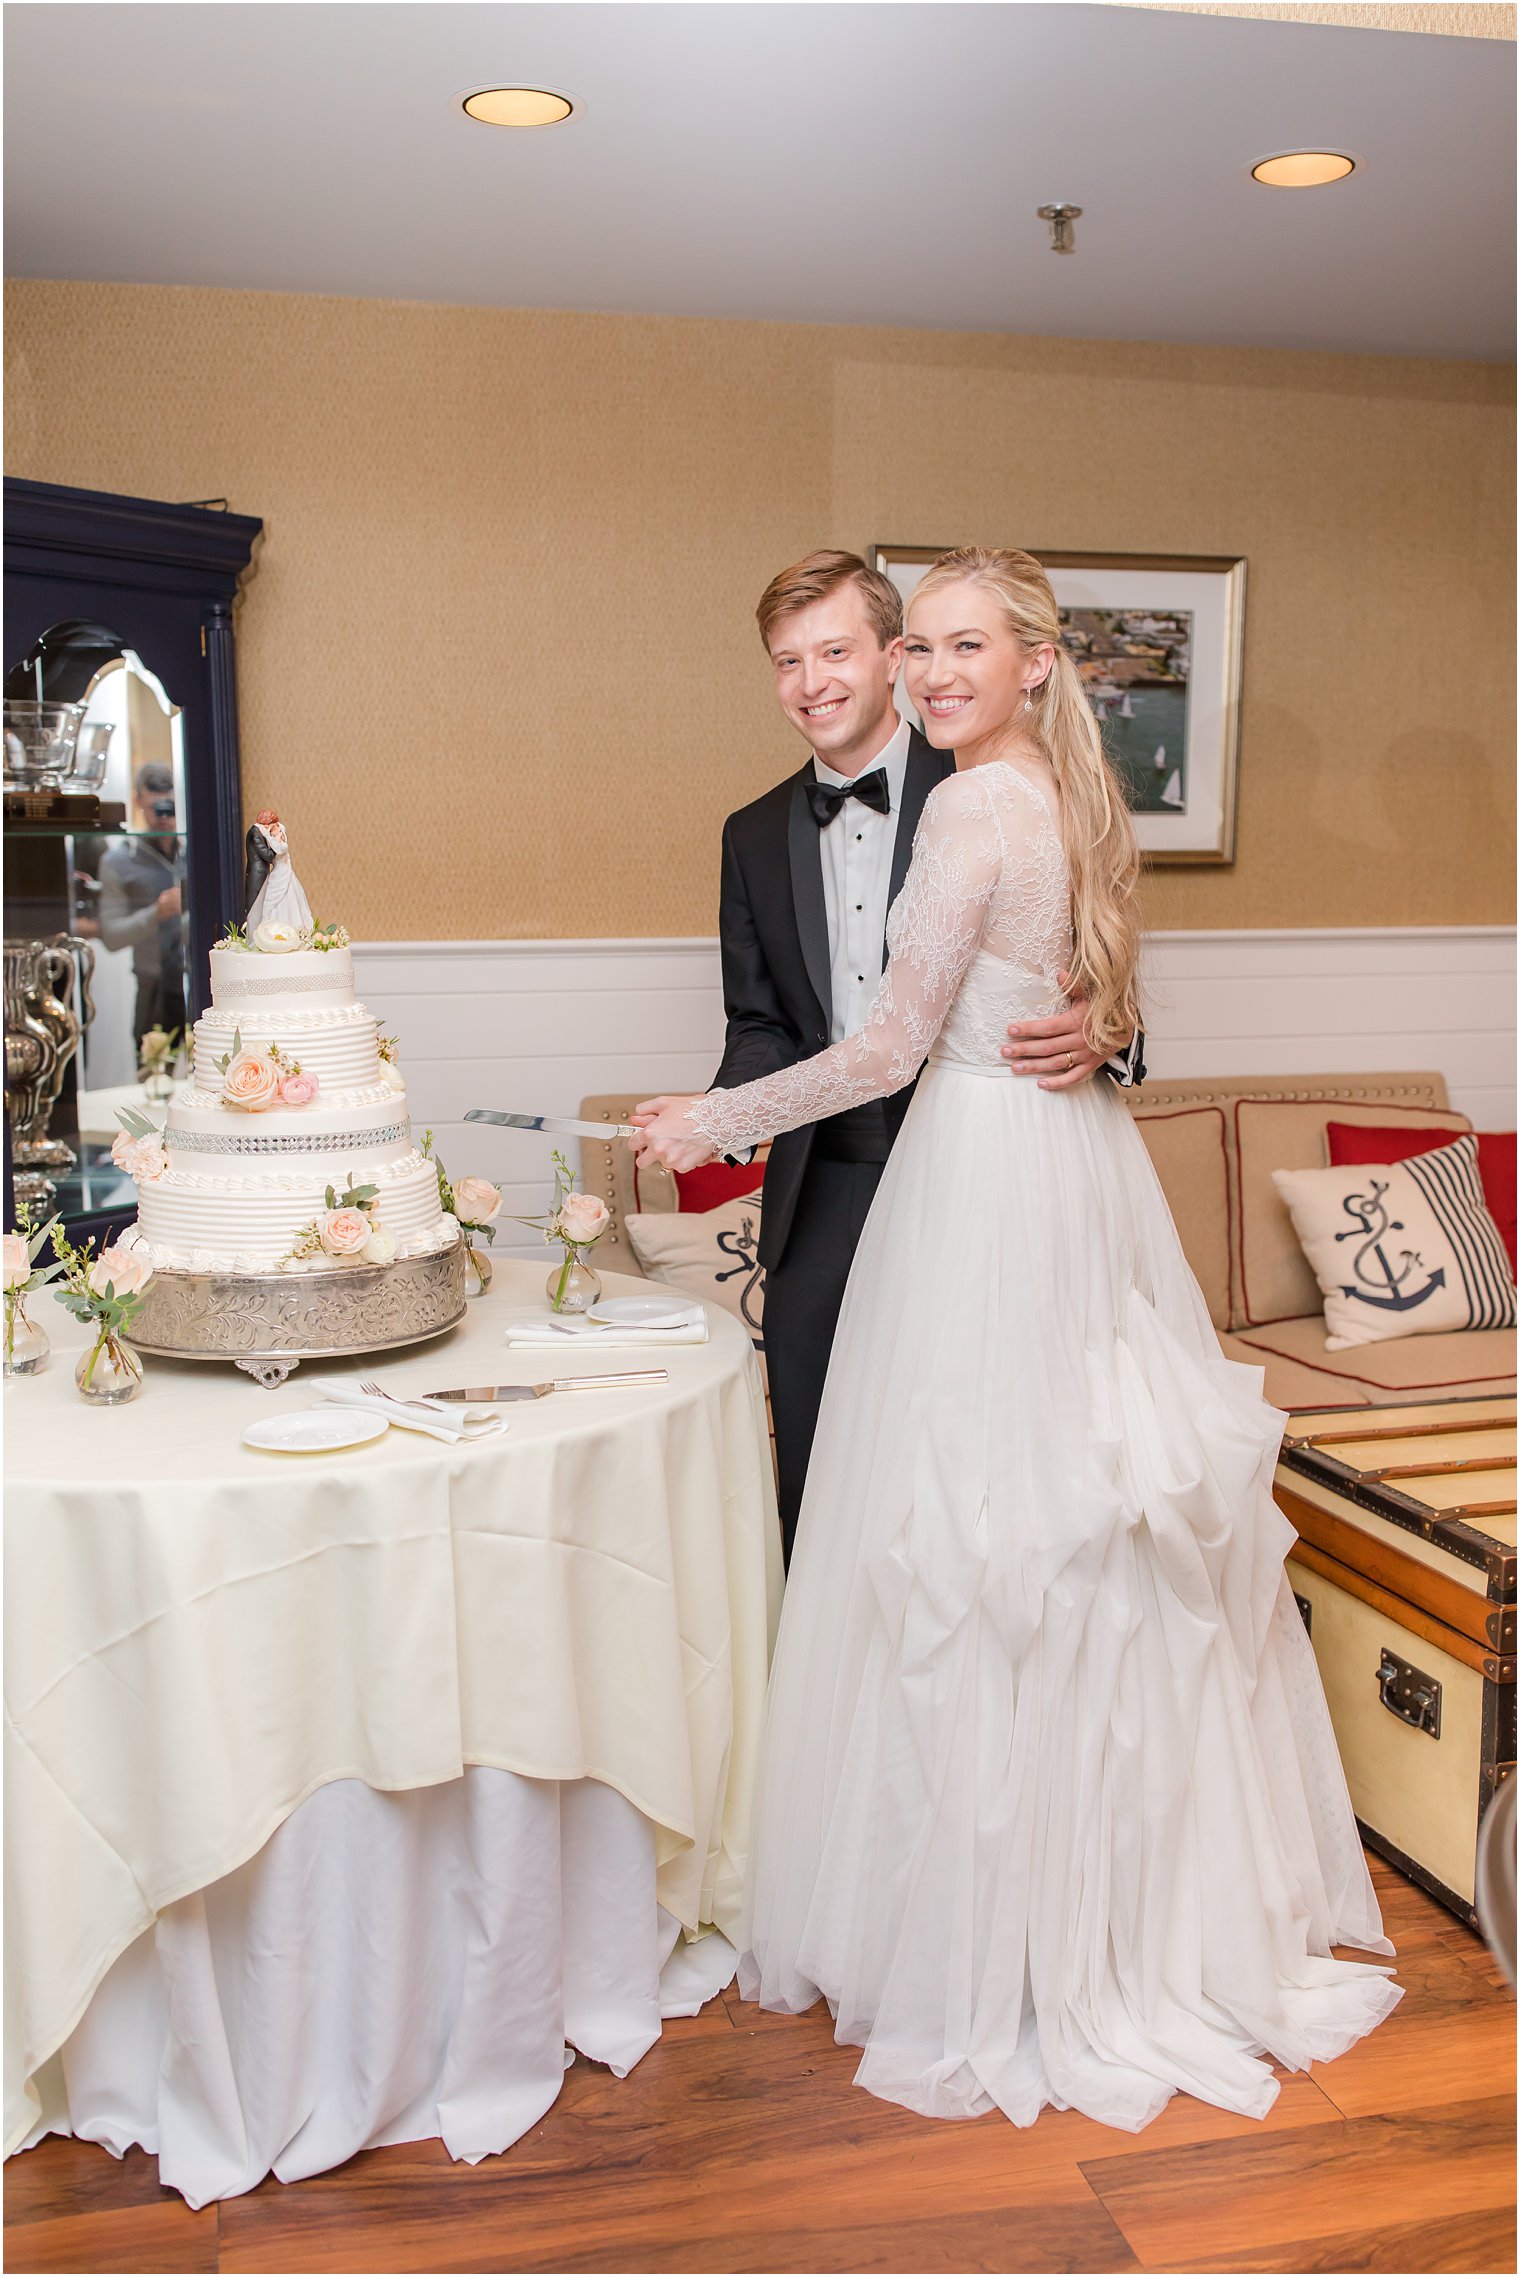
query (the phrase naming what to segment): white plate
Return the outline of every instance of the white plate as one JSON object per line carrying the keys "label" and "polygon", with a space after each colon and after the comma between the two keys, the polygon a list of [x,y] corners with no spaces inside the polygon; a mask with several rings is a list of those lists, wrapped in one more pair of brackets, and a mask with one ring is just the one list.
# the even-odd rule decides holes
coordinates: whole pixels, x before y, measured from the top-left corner
{"label": "white plate", "polygon": [[253,1425],[243,1434],[243,1444],[264,1451],[303,1452],[330,1452],[354,1447],[374,1440],[387,1431],[390,1424],[383,1418],[333,1406],[322,1406],[283,1414]]}
{"label": "white plate", "polygon": [[648,1328],[673,1327],[689,1325],[695,1308],[692,1300],[682,1303],[651,1297],[620,1297],[600,1300],[589,1308],[588,1319],[604,1324]]}

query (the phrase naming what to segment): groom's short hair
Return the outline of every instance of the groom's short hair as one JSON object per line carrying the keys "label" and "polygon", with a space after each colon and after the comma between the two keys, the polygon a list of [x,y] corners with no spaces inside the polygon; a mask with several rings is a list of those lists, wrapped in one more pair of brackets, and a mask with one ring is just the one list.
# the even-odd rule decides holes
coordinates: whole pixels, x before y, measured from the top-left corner
{"label": "groom's short hair", "polygon": [[756,617],[762,640],[769,654],[771,629],[782,618],[823,599],[850,582],[860,587],[868,616],[883,649],[903,631],[902,597],[889,579],[853,553],[823,548],[778,573],[767,586],[757,606]]}

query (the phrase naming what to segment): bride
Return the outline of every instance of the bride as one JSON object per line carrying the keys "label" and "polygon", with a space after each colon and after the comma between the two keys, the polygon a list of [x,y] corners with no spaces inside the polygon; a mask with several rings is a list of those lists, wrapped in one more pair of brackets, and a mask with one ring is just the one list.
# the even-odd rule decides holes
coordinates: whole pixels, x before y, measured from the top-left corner
{"label": "bride", "polygon": [[802,2010],[824,1994],[870,2091],[933,2117],[1001,2111],[1025,2125],[1047,2104],[1138,2130],[1178,2091],[1261,2117],[1279,2091],[1271,2068],[1333,2059],[1387,2015],[1401,1995],[1386,1970],[1332,1958],[1334,1943],[1388,1955],[1311,1650],[1282,1569],[1295,1537],[1270,1492],[1283,1417],[1261,1400],[1261,1372],[1224,1359],[1138,1131],[1112,1086],[1050,1091],[1014,1079],[998,1055],[1009,1024],[1060,1007],[1059,972],[1088,999],[1095,1050],[1127,1038],[1136,1022],[1136,843],[1041,567],[1025,553],[965,549],[939,558],[909,607],[904,671],[932,743],[955,750],[957,771],[931,793],[889,927],[889,969],[862,1031],[806,1062],[726,1092],[649,1102],[639,1142],[680,1169],[919,1081],[859,1246],[833,1349],[771,1676],[743,1936],[740,1989],[769,2009]]}

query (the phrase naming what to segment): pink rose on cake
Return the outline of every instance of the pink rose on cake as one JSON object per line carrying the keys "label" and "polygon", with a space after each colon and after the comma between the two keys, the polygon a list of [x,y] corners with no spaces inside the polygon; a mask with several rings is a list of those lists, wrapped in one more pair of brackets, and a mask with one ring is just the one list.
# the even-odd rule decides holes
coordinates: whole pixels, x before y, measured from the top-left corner
{"label": "pink rose on cake", "polygon": [[557,1230],[564,1240],[577,1246],[589,1245],[599,1238],[609,1223],[610,1213],[598,1197],[578,1192],[570,1192],[564,1197],[557,1215]]}
{"label": "pink rose on cake", "polygon": [[283,1076],[279,1086],[279,1100],[282,1105],[293,1107],[308,1106],[316,1100],[320,1088],[318,1078],[313,1074],[298,1070]]}
{"label": "pink rose on cake", "polygon": [[282,1070],[271,1055],[246,1049],[236,1054],[228,1063],[224,1072],[222,1098],[226,1106],[248,1111],[261,1111],[277,1103],[282,1080]]}
{"label": "pink rose on cake", "polygon": [[139,1294],[151,1278],[151,1268],[137,1252],[119,1243],[102,1250],[90,1266],[88,1278],[91,1290],[97,1295],[104,1295],[109,1286],[116,1298]]}
{"label": "pink rose on cake", "polygon": [[363,1208],[341,1207],[326,1212],[319,1222],[321,1248],[329,1255],[336,1257],[357,1257],[365,1248],[371,1237],[372,1229],[369,1216]]}
{"label": "pink rose on cake", "polygon": [[137,1183],[150,1182],[162,1176],[168,1167],[167,1156],[157,1133],[136,1137],[122,1131],[113,1140],[111,1155],[113,1163]]}
{"label": "pink rose on cake", "polygon": [[490,1182],[474,1176],[468,1176],[452,1182],[453,1213],[461,1223],[474,1227],[491,1224],[500,1212],[502,1201],[501,1191]]}

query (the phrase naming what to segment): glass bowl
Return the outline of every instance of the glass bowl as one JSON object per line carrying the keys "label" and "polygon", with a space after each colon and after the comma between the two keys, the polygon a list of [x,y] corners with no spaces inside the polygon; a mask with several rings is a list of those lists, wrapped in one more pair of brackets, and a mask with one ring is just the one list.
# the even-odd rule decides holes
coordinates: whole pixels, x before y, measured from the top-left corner
{"label": "glass bowl", "polygon": [[7,699],[4,703],[4,786],[34,789],[60,789],[73,764],[76,740],[83,715],[82,705]]}

